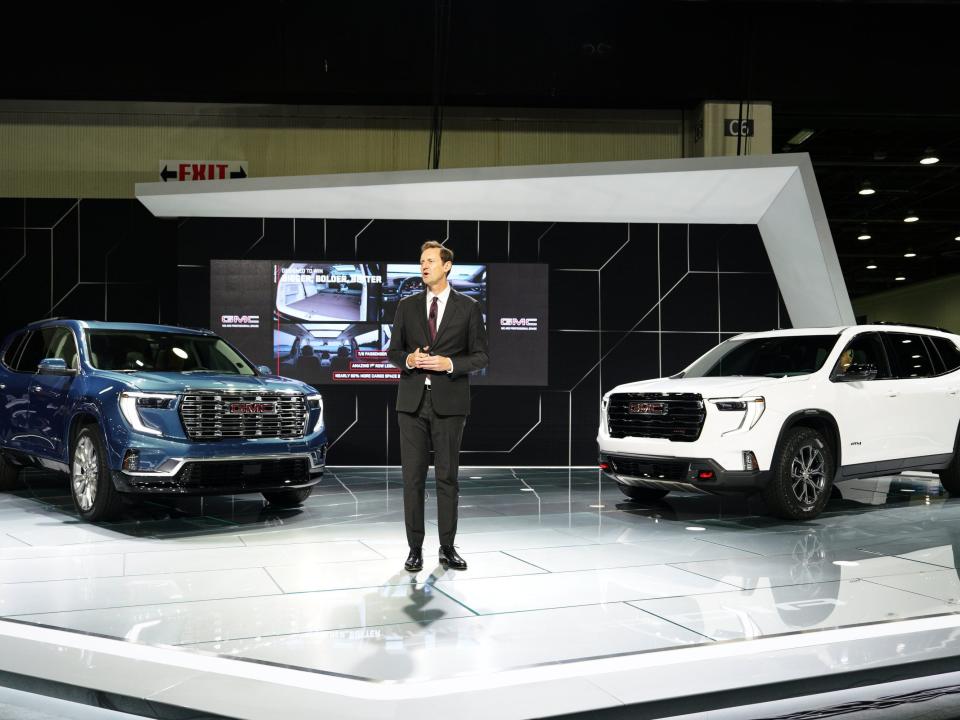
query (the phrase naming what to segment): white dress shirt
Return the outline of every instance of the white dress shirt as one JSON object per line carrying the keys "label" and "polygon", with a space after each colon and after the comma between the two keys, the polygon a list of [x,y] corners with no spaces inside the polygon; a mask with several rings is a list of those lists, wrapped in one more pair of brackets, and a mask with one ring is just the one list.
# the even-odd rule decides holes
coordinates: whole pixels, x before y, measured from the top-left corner
{"label": "white dress shirt", "polygon": [[[435,294],[428,289],[426,299],[426,312],[429,327],[429,320],[430,308],[435,296],[437,299],[437,318],[436,327],[438,335],[443,316],[449,297],[451,291],[451,287],[448,283],[446,287],[440,294]],[[425,379],[425,384],[430,385],[432,380],[428,375]],[[452,359],[450,362],[451,366],[447,372],[452,374],[453,366]],[[411,366],[407,365],[407,369],[413,369]]]}

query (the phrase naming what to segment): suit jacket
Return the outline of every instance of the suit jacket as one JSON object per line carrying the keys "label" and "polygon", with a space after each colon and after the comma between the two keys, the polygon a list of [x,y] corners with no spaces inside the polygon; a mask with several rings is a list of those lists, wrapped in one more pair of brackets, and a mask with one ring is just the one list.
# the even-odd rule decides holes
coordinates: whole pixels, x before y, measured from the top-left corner
{"label": "suit jacket", "polygon": [[[431,399],[435,413],[442,415],[468,415],[470,406],[469,374],[486,367],[488,363],[487,337],[480,307],[477,301],[451,289],[435,341],[431,343],[427,313],[427,290],[399,301],[396,311],[388,354],[390,362],[402,371],[397,394],[397,411],[414,413],[420,405],[427,375],[431,377]],[[407,355],[427,345],[431,354],[449,357],[453,363],[453,373],[429,371],[418,369],[408,370],[406,366]]]}

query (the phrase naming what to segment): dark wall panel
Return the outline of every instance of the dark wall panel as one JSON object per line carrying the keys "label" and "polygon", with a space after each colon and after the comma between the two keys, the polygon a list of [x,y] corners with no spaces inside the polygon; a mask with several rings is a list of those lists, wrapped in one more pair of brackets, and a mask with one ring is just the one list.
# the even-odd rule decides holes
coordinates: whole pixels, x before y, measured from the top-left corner
{"label": "dark wall panel", "polygon": [[[675,372],[731,333],[790,325],[757,228],[750,226],[644,225],[451,221],[413,221],[155,218],[134,200],[45,200],[0,198],[0,297],[3,303],[0,330],[4,335],[29,321],[53,315],[205,326],[209,323],[209,268],[211,259],[374,260],[417,262],[420,244],[429,238],[447,243],[460,262],[540,262],[549,264],[549,385],[545,387],[475,387],[463,444],[465,465],[593,464],[600,395],[617,384]],[[332,464],[399,464],[393,386],[324,387]]]}

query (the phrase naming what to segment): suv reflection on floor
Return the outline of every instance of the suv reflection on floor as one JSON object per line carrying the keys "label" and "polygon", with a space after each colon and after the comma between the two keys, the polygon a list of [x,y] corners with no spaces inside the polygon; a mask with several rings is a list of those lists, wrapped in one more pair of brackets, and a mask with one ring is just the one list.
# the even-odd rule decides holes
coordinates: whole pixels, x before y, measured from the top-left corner
{"label": "suv reflection on floor", "polygon": [[960,429],[960,337],[949,332],[904,325],[866,325],[850,327],[783,330],[739,335],[719,344],[675,376],[620,385],[604,395],[599,433],[600,468],[632,499],[652,502],[674,489],[712,493],[762,493],[772,514],[792,520],[813,519],[824,509],[836,480],[885,476],[913,469],[937,472],[946,491],[960,495],[958,436]]}
{"label": "suv reflection on floor", "polygon": [[51,320],[33,324],[7,338],[0,350],[0,490],[15,487],[20,468],[28,464],[68,472],[72,497],[80,517],[96,522],[118,515],[123,494],[229,494],[260,492],[273,505],[292,507],[305,501],[324,472],[326,444],[322,397],[307,384],[273,375],[267,367],[255,367],[228,343],[211,332],[158,325]]}

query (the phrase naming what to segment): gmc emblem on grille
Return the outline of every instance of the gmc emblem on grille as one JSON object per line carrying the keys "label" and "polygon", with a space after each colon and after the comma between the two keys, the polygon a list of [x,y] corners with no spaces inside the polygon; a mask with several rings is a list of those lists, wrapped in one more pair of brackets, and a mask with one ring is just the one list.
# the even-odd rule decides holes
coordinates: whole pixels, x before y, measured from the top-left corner
{"label": "gmc emblem on grille", "polygon": [[274,403],[240,402],[236,402],[229,405],[229,414],[273,414],[277,411]]}
{"label": "gmc emblem on grille", "polygon": [[666,415],[668,411],[667,407],[664,403],[646,402],[630,402],[628,410],[630,414],[659,415]]}

